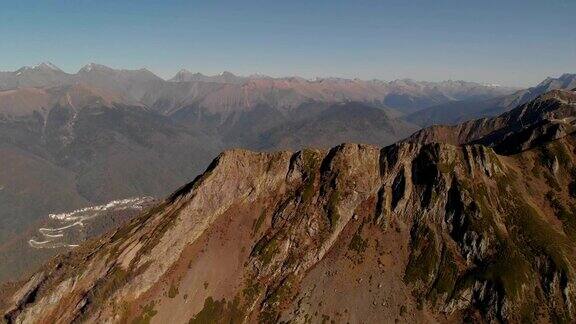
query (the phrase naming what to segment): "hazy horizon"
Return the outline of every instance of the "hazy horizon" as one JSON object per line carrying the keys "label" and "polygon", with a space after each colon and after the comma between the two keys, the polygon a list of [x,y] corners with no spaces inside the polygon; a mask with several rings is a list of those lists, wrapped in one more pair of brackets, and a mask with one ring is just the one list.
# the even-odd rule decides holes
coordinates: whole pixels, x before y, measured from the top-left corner
{"label": "hazy horizon", "polygon": [[11,71],[48,60],[68,73],[74,73],[84,65],[93,62],[116,68],[133,69],[146,68],[163,78],[171,78],[180,68],[212,76],[226,70],[239,75],[264,74],[274,77],[299,76],[310,79],[317,77],[332,77],[387,80],[408,79],[427,81],[461,80],[518,87],[533,86],[547,77],[576,72],[576,36],[570,33],[576,25],[573,15],[576,11],[576,2],[555,0],[544,3],[537,1],[519,1],[468,3],[452,0],[434,2],[424,1],[384,1],[380,2],[360,1],[353,4],[345,1],[331,1],[276,3],[257,1],[242,2],[224,1],[209,4],[184,1],[121,3],[113,1],[81,1],[56,0],[41,2],[24,1],[4,4],[0,16],[0,30],[4,38],[0,46],[3,58],[0,62],[0,71]]}

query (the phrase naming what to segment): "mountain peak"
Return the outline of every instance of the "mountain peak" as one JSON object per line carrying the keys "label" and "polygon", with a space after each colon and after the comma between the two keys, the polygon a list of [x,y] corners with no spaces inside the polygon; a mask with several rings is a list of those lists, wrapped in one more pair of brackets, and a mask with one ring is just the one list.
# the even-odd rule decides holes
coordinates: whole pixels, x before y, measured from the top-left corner
{"label": "mountain peak", "polygon": [[33,67],[33,69],[51,70],[58,71],[63,71],[55,65],[49,62],[43,62],[39,64],[38,64]]}
{"label": "mountain peak", "polygon": [[53,64],[49,62],[42,62],[31,67],[29,66],[25,66],[21,68],[16,71],[17,75],[19,75],[23,72],[28,71],[48,71],[63,72],[62,70]]}
{"label": "mountain peak", "polygon": [[194,73],[186,69],[181,69],[168,81],[179,82],[184,82],[194,80],[199,78],[203,78],[206,77],[202,74],[198,72]]}
{"label": "mountain peak", "polygon": [[562,74],[559,78],[560,79],[576,79],[576,74],[572,73],[566,73]]}
{"label": "mountain peak", "polygon": [[107,66],[99,64],[93,63],[89,63],[80,69],[79,72],[85,72],[83,73],[95,71],[97,70],[102,71],[106,71],[113,70],[113,69]]}
{"label": "mountain peak", "polygon": [[236,75],[231,72],[227,71],[223,71],[220,75],[220,76],[227,77],[236,77]]}
{"label": "mountain peak", "polygon": [[192,74],[192,72],[186,69],[181,69],[176,73],[179,74]]}

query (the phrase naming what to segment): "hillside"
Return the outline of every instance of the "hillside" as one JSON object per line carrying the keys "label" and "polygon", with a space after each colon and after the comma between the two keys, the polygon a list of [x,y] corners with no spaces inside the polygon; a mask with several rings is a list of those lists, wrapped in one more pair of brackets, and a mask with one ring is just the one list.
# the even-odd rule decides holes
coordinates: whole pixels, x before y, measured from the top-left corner
{"label": "hillside", "polygon": [[[39,257],[21,257],[39,254],[28,247],[29,231],[35,230],[52,213],[62,213],[119,199],[144,196],[162,197],[179,187],[184,182],[191,181],[221,149],[220,144],[202,133],[178,125],[166,117],[158,115],[142,106],[123,102],[121,96],[78,85],[41,89],[26,88],[0,92],[0,160],[3,166],[0,175],[0,262],[0,281],[17,279],[19,275],[26,273],[47,259]],[[23,102],[22,106],[11,104]]]}
{"label": "hillside", "polygon": [[[109,233],[49,262],[22,284],[6,288],[3,301],[4,319],[9,322],[137,321],[206,323],[304,321],[369,322],[381,321],[430,322],[504,321],[509,322],[570,322],[576,320],[576,227],[573,202],[576,195],[576,137],[572,131],[576,105],[569,100],[574,93],[559,92],[548,95],[562,104],[550,108],[537,104],[523,106],[521,115],[536,123],[526,126],[513,123],[513,119],[502,116],[497,126],[466,139],[485,143],[460,145],[412,140],[381,148],[367,145],[343,144],[328,150],[305,150],[297,152],[256,153],[244,150],[229,150],[219,155],[202,175],[120,229]],[[536,135],[540,129],[556,129],[558,121],[548,116],[562,117],[561,131],[551,137],[519,136],[528,129]],[[494,151],[498,144],[511,137],[519,149]],[[496,130],[507,129],[503,136],[493,136]]]}

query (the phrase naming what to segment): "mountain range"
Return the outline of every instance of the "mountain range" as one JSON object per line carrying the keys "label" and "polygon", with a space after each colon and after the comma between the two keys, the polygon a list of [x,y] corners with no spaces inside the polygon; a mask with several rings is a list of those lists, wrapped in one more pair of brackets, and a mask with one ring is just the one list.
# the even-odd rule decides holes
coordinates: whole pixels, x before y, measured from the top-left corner
{"label": "mountain range", "polygon": [[384,147],[364,144],[342,144],[329,149],[305,149],[297,151],[254,152],[243,149],[231,149],[219,154],[202,174],[126,224],[49,261],[25,281],[4,286],[0,305],[6,322],[187,322],[191,323],[284,322],[573,322],[576,318],[576,148],[576,91],[553,90],[498,116],[471,121],[456,125],[426,128],[401,141]]}
{"label": "mountain range", "polygon": [[482,100],[467,100],[448,102],[411,113],[404,118],[407,121],[414,123],[423,127],[435,124],[457,124],[471,119],[494,116],[506,111],[509,111],[517,106],[528,102],[549,91],[557,89],[572,89],[576,87],[576,74],[570,74],[566,73],[558,78],[548,78],[536,86],[526,89],[520,90],[511,94]]}
{"label": "mountain range", "polygon": [[[0,161],[4,167],[0,172],[0,262],[0,282],[24,277],[54,254],[69,252],[69,244],[55,244],[49,249],[31,249],[30,240],[45,241],[37,233],[50,224],[49,214],[67,213],[120,200],[151,196],[161,198],[193,179],[223,150],[241,148],[269,152],[284,150],[296,151],[308,147],[327,150],[344,142],[355,142],[382,147],[403,140],[421,128],[409,121],[411,116],[446,103],[480,102],[518,95],[517,89],[459,81],[419,82],[410,80],[368,81],[331,78],[308,80],[298,77],[276,78],[258,75],[239,77],[227,72],[212,77],[182,71],[168,82],[146,70],[119,70],[96,64],[87,65],[74,74],[67,73],[47,62],[32,67],[25,67],[13,72],[0,72]],[[522,91],[522,102],[554,88],[571,86],[568,76],[549,80],[541,86]],[[91,235],[79,234],[73,237],[89,238],[122,224],[128,217],[116,217],[117,221],[103,221],[102,230],[87,230]],[[458,137],[452,132],[433,128],[411,137],[427,138]],[[487,127],[484,121],[463,128],[483,129],[482,135],[503,121]],[[457,145],[469,143],[469,139],[449,143]]]}
{"label": "mountain range", "polygon": [[154,101],[166,99],[155,94],[160,91],[168,91],[180,105],[197,103],[211,110],[228,106],[250,108],[257,105],[267,104],[279,108],[293,108],[307,101],[358,101],[383,105],[403,112],[407,112],[456,100],[489,98],[514,92],[515,88],[486,85],[463,81],[421,82],[406,79],[388,82],[377,80],[368,81],[333,78],[319,78],[312,80],[296,77],[276,78],[260,75],[241,77],[228,72],[213,76],[207,76],[185,70],[179,71],[171,80],[165,81],[146,69],[134,70],[119,70],[92,63],[82,67],[76,74],[69,74],[50,63],[42,63],[32,67],[25,67],[13,72],[0,72],[0,90],[8,90],[25,87],[51,87],[61,85],[82,84],[104,90],[120,92],[126,98],[146,102],[149,106],[162,105]]}

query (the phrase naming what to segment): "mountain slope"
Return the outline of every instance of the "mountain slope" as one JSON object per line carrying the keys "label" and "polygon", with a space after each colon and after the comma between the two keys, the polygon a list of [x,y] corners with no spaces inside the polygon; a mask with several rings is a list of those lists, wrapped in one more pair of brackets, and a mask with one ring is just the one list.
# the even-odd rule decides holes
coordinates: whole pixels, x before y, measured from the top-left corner
{"label": "mountain slope", "polygon": [[328,151],[306,150],[298,152],[256,153],[237,149],[221,154],[201,176],[125,226],[50,262],[4,300],[5,320],[43,322],[72,321],[233,322],[319,321],[323,320],[368,322],[397,320],[411,322],[450,321],[569,322],[576,319],[576,226],[573,201],[576,195],[576,138],[571,131],[549,141],[531,141],[518,153],[499,155],[490,148],[479,144],[456,146],[450,144],[405,142],[383,148],[345,143]]}
{"label": "mountain slope", "polygon": [[72,83],[73,75],[65,73],[57,67],[50,63],[46,62],[45,63],[41,63],[32,67],[23,67],[13,72],[0,72],[0,89],[2,90],[13,89],[23,87],[31,87],[58,86]]}
{"label": "mountain slope", "polygon": [[[15,279],[31,270],[45,260],[41,257],[21,257],[30,254],[38,255],[27,246],[28,235],[20,235],[34,227],[51,213],[58,213],[124,198],[147,196],[161,197],[179,187],[183,182],[190,181],[222,149],[217,141],[199,132],[179,126],[166,117],[157,114],[140,105],[125,104],[119,96],[84,86],[76,85],[44,89],[22,89],[0,92],[0,159],[4,167],[0,173],[0,260],[0,280]],[[15,109],[20,99],[35,103],[24,109]],[[5,106],[2,99],[8,95],[15,99]]]}
{"label": "mountain slope", "polygon": [[534,100],[496,117],[473,120],[454,126],[434,126],[420,130],[404,141],[420,143],[441,142],[454,144],[479,143],[493,147],[497,152],[506,153],[518,152],[539,142],[545,142],[562,137],[573,131],[575,114],[574,109],[576,102],[576,91],[554,90],[539,96]]}
{"label": "mountain slope", "polygon": [[576,74],[565,74],[557,78],[548,78],[536,86],[528,89],[521,90],[509,95],[481,100],[468,98],[463,100],[445,103],[415,112],[405,117],[405,120],[423,127],[438,124],[446,124],[450,125],[476,118],[495,116],[518,106],[526,103],[551,90],[562,89],[570,90],[576,87]]}
{"label": "mountain slope", "polygon": [[[296,150],[304,147],[329,148],[344,142],[352,142],[370,144],[383,146],[391,144],[408,136],[418,129],[417,127],[393,117],[387,110],[356,102],[345,103],[326,106],[309,104],[295,110],[287,120],[277,123],[257,134],[258,138],[244,143],[243,147],[259,150],[274,150],[287,149]],[[243,131],[248,127],[238,127],[238,132]]]}

